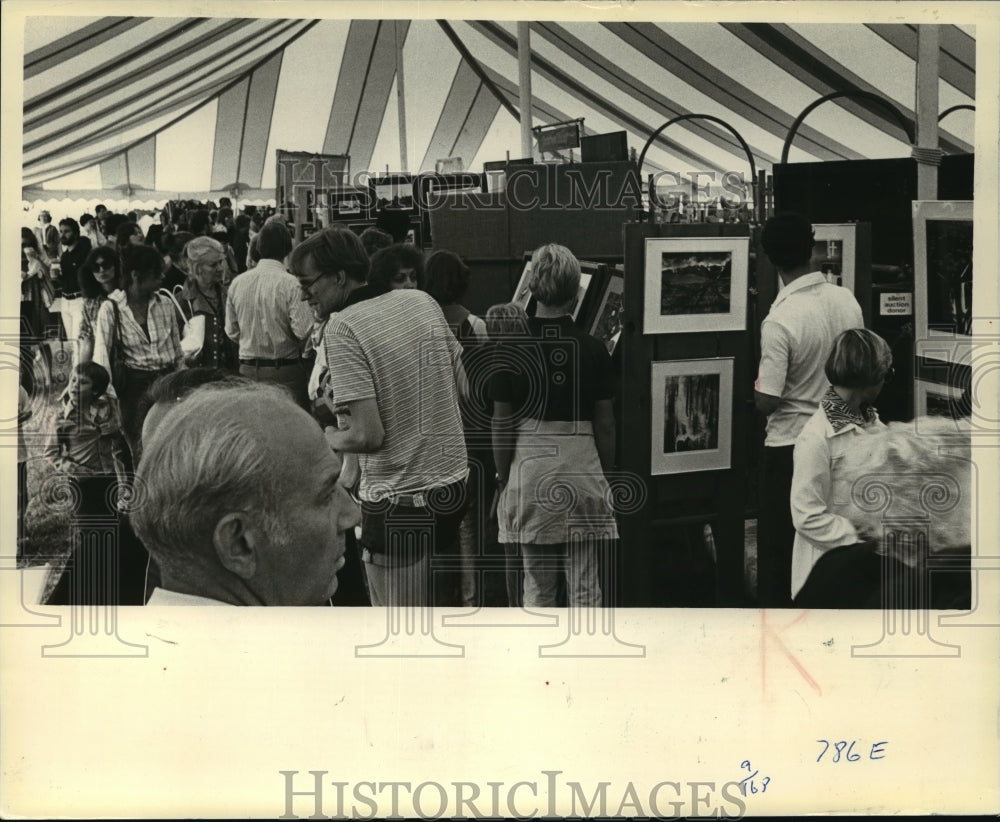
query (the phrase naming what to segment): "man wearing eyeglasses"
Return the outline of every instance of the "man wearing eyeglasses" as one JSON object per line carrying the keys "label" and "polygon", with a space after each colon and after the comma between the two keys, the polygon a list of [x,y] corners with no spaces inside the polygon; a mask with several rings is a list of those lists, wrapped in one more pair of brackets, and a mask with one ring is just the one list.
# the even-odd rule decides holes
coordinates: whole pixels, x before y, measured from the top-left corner
{"label": "man wearing eyeglasses", "polygon": [[863,327],[862,309],[849,289],[828,283],[823,272],[814,269],[812,262],[814,243],[812,225],[798,214],[780,214],[768,220],[761,233],[762,247],[784,284],[761,325],[761,357],[755,389],[755,406],[767,419],[757,530],[758,605],[762,607],[787,607],[791,605],[792,548],[795,534],[790,507],[794,442],[817,409],[830,384],[823,369],[835,341],[843,331]]}
{"label": "man wearing eyeglasses", "polygon": [[461,350],[435,301],[426,293],[412,289],[387,290],[367,283],[369,261],[359,238],[351,231],[330,227],[309,237],[292,252],[291,268],[301,287],[302,297],[319,315],[331,315],[323,339],[329,370],[328,395],[336,411],[337,427],[326,428],[328,443],[338,451],[359,455],[363,557],[373,606],[459,605],[445,600],[444,585],[435,598],[432,583],[433,560],[452,555],[466,506],[467,457],[458,396],[465,379],[461,364]]}

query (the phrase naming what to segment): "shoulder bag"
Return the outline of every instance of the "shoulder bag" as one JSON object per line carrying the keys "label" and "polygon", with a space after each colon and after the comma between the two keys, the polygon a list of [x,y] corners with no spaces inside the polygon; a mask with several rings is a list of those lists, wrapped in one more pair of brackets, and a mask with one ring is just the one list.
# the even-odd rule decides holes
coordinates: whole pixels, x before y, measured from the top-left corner
{"label": "shoulder bag", "polygon": [[196,314],[188,319],[175,295],[166,289],[160,289],[157,293],[166,297],[172,302],[183,322],[181,337],[181,348],[186,360],[195,358],[200,354],[204,346],[205,330],[205,316]]}

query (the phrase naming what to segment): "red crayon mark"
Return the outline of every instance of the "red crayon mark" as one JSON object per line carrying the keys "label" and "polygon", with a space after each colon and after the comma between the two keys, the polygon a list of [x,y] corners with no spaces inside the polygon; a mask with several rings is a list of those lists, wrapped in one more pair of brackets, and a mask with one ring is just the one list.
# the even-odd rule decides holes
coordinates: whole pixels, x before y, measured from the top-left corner
{"label": "red crayon mark", "polygon": [[[774,642],[785,657],[799,673],[803,678],[818,694],[822,695],[821,687],[800,662],[781,640],[778,634],[768,623],[766,610],[761,609],[761,659],[762,691],[766,693],[767,642],[769,638]],[[780,630],[784,631],[792,627],[808,616],[809,611],[802,611],[797,617]]]}

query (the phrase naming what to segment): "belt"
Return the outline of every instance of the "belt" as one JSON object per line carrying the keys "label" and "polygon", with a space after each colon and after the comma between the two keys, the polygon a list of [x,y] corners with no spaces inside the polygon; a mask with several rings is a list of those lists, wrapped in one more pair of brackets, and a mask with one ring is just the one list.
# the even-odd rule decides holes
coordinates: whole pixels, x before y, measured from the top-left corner
{"label": "belt", "polygon": [[388,503],[394,505],[400,505],[413,508],[424,508],[428,507],[428,495],[442,493],[444,489],[448,489],[457,486],[463,486],[467,483],[464,479],[445,486],[440,486],[413,494],[389,494],[369,504]]}
{"label": "belt", "polygon": [[240,364],[255,367],[278,367],[296,365],[300,364],[300,358],[274,360],[270,359],[252,358],[245,359],[241,358]]}
{"label": "belt", "polygon": [[61,296],[65,299],[76,299],[81,297],[82,293],[78,291],[76,292],[67,292],[64,291]]}

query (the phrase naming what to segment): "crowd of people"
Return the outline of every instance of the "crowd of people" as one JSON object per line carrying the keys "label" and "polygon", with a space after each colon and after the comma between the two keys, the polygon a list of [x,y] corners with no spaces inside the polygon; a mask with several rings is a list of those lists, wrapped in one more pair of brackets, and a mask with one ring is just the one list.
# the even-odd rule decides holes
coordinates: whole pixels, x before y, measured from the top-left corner
{"label": "crowd of people", "polygon": [[[570,540],[572,520],[598,516],[602,542],[617,538],[604,473],[614,462],[613,382],[609,354],[568,318],[579,288],[580,265],[567,248],[545,245],[535,253],[536,318],[513,305],[498,305],[479,318],[461,304],[472,272],[459,256],[443,249],[426,254],[376,228],[360,234],[333,226],[295,245],[289,227],[277,213],[250,227],[243,256],[233,234],[237,223],[224,207],[215,213],[195,209],[176,222],[165,211],[144,235],[134,219],[117,220],[107,212],[60,220],[58,241],[50,242],[43,213],[39,232],[23,232],[25,296],[34,299],[33,279],[60,300],[61,334],[77,344],[72,378],[61,396],[46,459],[80,487],[78,518],[115,514],[120,521],[115,592],[93,585],[109,559],[78,545],[49,601],[54,604],[88,598],[132,604],[183,597],[239,604],[323,604],[474,605],[482,601],[480,562],[488,519],[498,516],[510,604],[545,606],[603,602],[597,572],[600,543]],[[576,508],[559,512],[538,503],[573,468]],[[111,486],[132,483],[134,500],[129,511]],[[557,355],[542,355],[533,344],[545,336],[560,349]],[[297,589],[289,574],[306,574],[314,584]],[[29,329],[45,328],[28,311]],[[313,559],[292,557],[307,545]]]}
{"label": "crowd of people", "polygon": [[[215,211],[197,208],[162,214],[144,234],[132,215],[95,214],[61,220],[57,231],[44,211],[37,230],[22,230],[22,320],[36,346],[57,298],[64,339],[75,342],[73,376],[58,400],[57,421],[44,458],[78,487],[77,521],[112,516],[119,524],[114,557],[80,540],[49,603],[473,606],[481,603],[486,534],[493,522],[503,549],[507,605],[533,607],[607,605],[599,571],[619,535],[607,476],[615,465],[615,373],[606,346],[577,327],[571,316],[580,285],[580,263],[566,247],[550,244],[534,250],[529,285],[537,306],[531,318],[516,303],[498,304],[479,318],[462,304],[472,272],[459,255],[440,249],[428,254],[377,229],[324,228],[297,244],[281,215],[234,215],[227,203]],[[766,500],[759,517],[759,604],[773,606],[829,602],[827,553],[864,544],[866,538],[834,504],[845,454],[871,447],[884,428],[872,404],[893,370],[888,345],[864,326],[855,296],[811,270],[812,229],[803,218],[784,214],[764,226],[762,243],[785,285],[762,327],[757,406],[767,417]]]}

